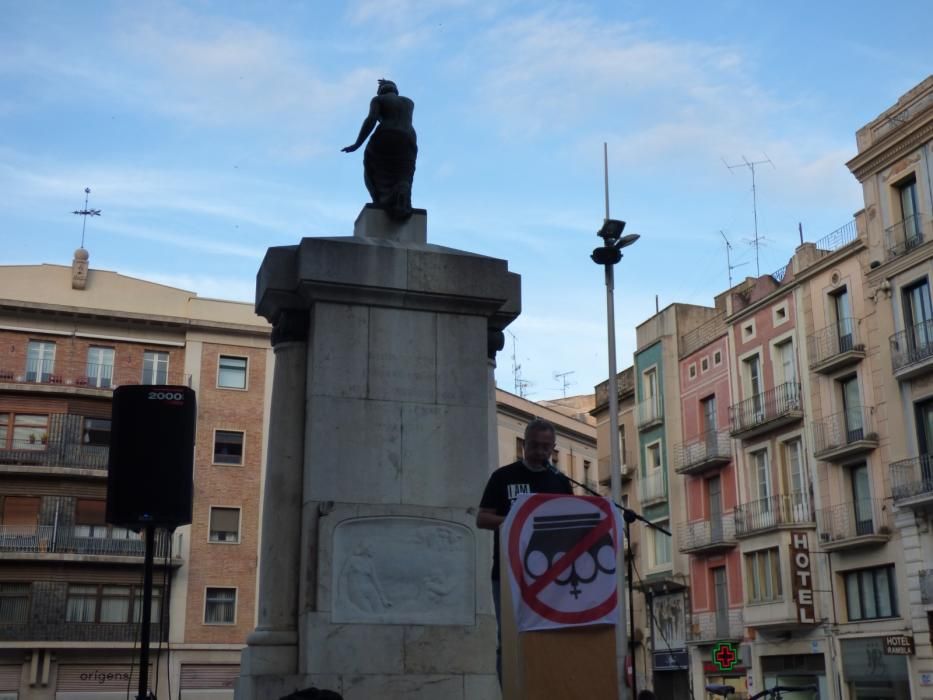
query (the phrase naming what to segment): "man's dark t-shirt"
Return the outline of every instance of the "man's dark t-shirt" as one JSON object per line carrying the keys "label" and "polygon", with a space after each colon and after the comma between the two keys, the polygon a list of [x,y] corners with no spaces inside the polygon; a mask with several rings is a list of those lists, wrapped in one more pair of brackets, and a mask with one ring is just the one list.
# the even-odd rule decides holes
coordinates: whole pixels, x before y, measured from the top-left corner
{"label": "man's dark t-shirt", "polygon": [[[517,497],[525,493],[545,493],[572,494],[572,485],[566,478],[547,469],[536,471],[529,469],[521,460],[499,468],[489,478],[480,503],[481,508],[493,509],[497,515],[506,516]],[[499,580],[499,532],[497,529],[494,533],[494,542],[492,580]]]}

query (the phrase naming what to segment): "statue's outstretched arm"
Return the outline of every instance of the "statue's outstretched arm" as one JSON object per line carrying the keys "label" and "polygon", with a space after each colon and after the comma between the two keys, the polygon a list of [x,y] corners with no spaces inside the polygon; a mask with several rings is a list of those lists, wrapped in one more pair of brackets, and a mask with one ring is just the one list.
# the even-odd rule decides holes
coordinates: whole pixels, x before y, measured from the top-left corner
{"label": "statue's outstretched arm", "polygon": [[379,107],[377,98],[373,98],[370,105],[370,110],[368,115],[363,122],[359,134],[355,143],[342,149],[342,152],[350,153],[358,149],[368,137],[375,127],[378,121],[379,111]]}

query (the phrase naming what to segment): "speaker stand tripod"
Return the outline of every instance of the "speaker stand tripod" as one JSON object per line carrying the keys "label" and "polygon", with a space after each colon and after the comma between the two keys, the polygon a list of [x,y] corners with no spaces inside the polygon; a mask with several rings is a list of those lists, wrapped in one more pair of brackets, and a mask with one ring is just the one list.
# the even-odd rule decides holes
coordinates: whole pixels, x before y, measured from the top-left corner
{"label": "speaker stand tripod", "polygon": [[[148,693],[151,625],[151,606],[153,591],[154,545],[155,526],[151,523],[144,525],[145,540],[144,579],[140,658],[140,668],[137,700],[149,700],[154,697]],[[164,631],[160,630],[160,635]]]}

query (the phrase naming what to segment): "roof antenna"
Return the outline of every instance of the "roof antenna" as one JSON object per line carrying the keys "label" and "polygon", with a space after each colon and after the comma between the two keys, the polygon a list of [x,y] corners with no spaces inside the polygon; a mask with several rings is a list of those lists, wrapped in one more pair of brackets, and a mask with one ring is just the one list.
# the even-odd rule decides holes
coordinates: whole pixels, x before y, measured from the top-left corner
{"label": "roof antenna", "polygon": [[726,247],[729,288],[730,290],[732,287],[732,271],[738,267],[742,266],[749,263],[741,263],[734,265],[731,262],[731,252],[732,246],[725,234],[723,230],[719,231],[725,242]]}
{"label": "roof antenna", "polygon": [[84,191],[85,193],[85,206],[83,210],[76,210],[71,213],[82,216],[83,220],[82,227],[81,248],[84,248],[85,232],[87,217],[90,216],[101,216],[101,210],[97,209],[88,209],[88,200],[91,189],[87,186]]}
{"label": "roof antenna", "polygon": [[568,378],[569,376],[575,373],[574,371],[568,371],[561,373],[554,371],[553,376],[554,379],[560,381],[562,385],[562,389],[563,397],[566,398],[567,396],[567,388],[573,384]]}
{"label": "roof antenna", "polygon": [[756,275],[760,276],[759,250],[760,244],[760,237],[758,231],[757,202],[757,195],[755,169],[757,165],[766,164],[771,164],[774,169],[777,169],[765,153],[765,159],[758,161],[748,161],[743,154],[741,163],[730,165],[723,159],[724,164],[731,171],[737,168],[746,167],[750,170],[752,183],[754,227],[754,233],[753,244],[755,248],[756,264]]}

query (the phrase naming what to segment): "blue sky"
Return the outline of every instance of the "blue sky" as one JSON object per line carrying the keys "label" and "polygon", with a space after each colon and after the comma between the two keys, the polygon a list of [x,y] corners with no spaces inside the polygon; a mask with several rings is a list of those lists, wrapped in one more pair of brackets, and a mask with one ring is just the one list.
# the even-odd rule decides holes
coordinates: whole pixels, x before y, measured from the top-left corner
{"label": "blue sky", "polygon": [[[642,237],[617,268],[619,368],[630,363],[636,324],[674,300],[707,305],[728,284],[722,229],[733,242],[737,275],[755,274],[750,181],[747,171],[730,172],[723,163],[771,158],[758,172],[761,273],[782,267],[794,249],[799,221],[812,241],[845,224],[860,206],[862,193],[844,163],[855,154],[854,132],[933,70],[933,2],[907,1],[890,13],[869,2],[527,2],[504,0],[400,0],[240,2],[199,2],[6,2],[0,34],[0,201],[4,215],[0,264],[69,263],[80,235],[84,186],[104,216],[89,220],[86,241],[92,266],[186,288],[205,296],[251,300],[256,271],[267,246],[295,244],[301,236],[346,236],[366,199],[360,153],[342,154],[340,148],[353,142],[379,77],[392,78],[414,101],[420,151],[412,201],[428,210],[429,241],[509,260],[510,268],[523,276],[523,314],[512,326],[517,361],[534,400],[562,394],[555,373],[571,372],[568,393],[583,393],[607,375],[603,272],[589,259],[603,215],[602,143],[609,143],[611,213]],[[511,336],[496,373],[500,387],[513,390]]]}

